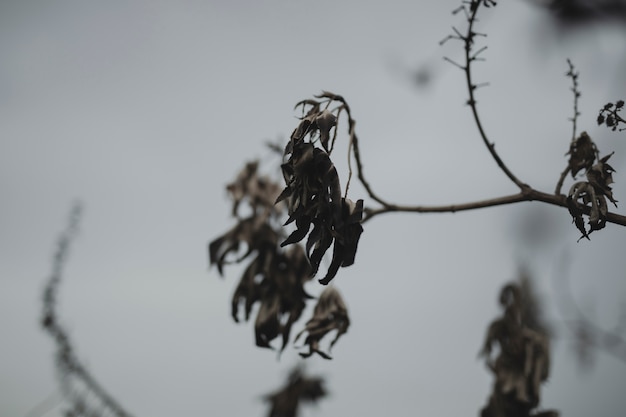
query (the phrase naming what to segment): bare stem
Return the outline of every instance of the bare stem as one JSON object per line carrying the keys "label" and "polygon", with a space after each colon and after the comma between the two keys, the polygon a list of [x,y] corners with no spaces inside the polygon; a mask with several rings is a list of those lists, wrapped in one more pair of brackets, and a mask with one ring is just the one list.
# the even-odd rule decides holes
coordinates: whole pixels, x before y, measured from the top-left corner
{"label": "bare stem", "polygon": [[[458,204],[433,206],[422,205],[416,206],[412,206],[389,204],[384,207],[376,209],[365,208],[365,222],[380,214],[396,212],[427,213],[454,213],[460,211],[465,211],[529,201],[537,201],[561,207],[568,208],[566,196],[562,195],[549,194],[530,188],[519,193],[500,197]],[[606,221],[617,225],[626,226],[626,216],[621,215],[609,212],[606,216]],[[590,207],[578,206],[586,215],[590,211]]]}
{"label": "bare stem", "polygon": [[579,73],[575,72],[575,68],[573,64],[570,59],[567,59],[568,69],[567,76],[571,78],[572,82],[571,90],[574,96],[574,105],[573,107],[574,111],[573,116],[570,120],[572,121],[573,128],[572,133],[572,142],[576,140],[577,123],[577,119],[580,114],[578,107],[578,101],[581,94],[578,88],[578,79]]}
{"label": "bare stem", "polygon": [[469,95],[468,103],[472,111],[476,126],[485,145],[497,164],[509,179],[513,182],[523,191],[530,187],[518,179],[506,165],[495,150],[495,144],[489,141],[478,113],[475,96],[475,91],[478,86],[473,82],[472,75],[472,62],[476,60],[476,56],[485,49],[483,48],[472,54],[475,37],[478,35],[474,30],[474,25],[479,7],[482,3],[478,0],[474,0],[470,9],[467,32],[462,38],[465,44],[465,65],[461,67],[465,73],[467,87]]}

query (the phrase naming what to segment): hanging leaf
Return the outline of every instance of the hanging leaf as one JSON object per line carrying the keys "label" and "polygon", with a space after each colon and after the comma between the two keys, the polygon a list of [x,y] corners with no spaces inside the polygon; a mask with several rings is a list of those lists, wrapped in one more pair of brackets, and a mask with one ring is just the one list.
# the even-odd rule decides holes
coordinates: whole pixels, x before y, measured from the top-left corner
{"label": "hanging leaf", "polygon": [[616,171],[607,163],[608,159],[614,154],[612,153],[599,160],[599,162],[592,166],[586,174],[588,181],[594,188],[597,193],[606,196],[617,208],[617,201],[613,197],[612,190],[610,186],[613,182],[612,173]]}
{"label": "hanging leaf", "polygon": [[233,296],[232,303],[232,316],[235,321],[239,322],[239,308],[243,303],[246,321],[248,320],[254,304],[258,302],[260,306],[255,321],[255,340],[257,346],[273,349],[270,342],[282,335],[282,344],[280,349],[282,353],[288,342],[292,326],[300,317],[306,305],[306,300],[312,298],[305,292],[304,284],[310,277],[310,268],[301,245],[294,245],[288,251],[279,253],[276,248],[260,253],[245,270]]}
{"label": "hanging leaf", "polygon": [[[529,327],[528,322],[537,323],[536,311],[530,314],[525,304],[536,305],[536,301],[525,299],[532,294],[516,283],[512,283],[503,287],[500,294],[500,303],[504,310],[503,316],[493,321],[488,329],[481,355],[485,357],[487,365],[496,378],[492,394],[487,405],[480,414],[484,416],[514,416],[527,417],[536,413],[531,412],[539,405],[541,384],[548,379],[550,362],[548,334]],[[496,344],[498,348],[496,357],[491,357]]]}
{"label": "hanging leaf", "polygon": [[570,155],[568,165],[572,178],[574,178],[580,170],[588,170],[593,164],[598,155],[598,151],[595,144],[593,142],[587,132],[582,132],[578,138],[570,144],[570,149],[566,155]]}
{"label": "hanging leaf", "polygon": [[233,201],[232,216],[239,218],[239,206],[242,201],[247,200],[255,216],[260,210],[269,211],[280,211],[280,206],[276,206],[274,203],[281,190],[280,185],[265,176],[258,176],[258,161],[253,161],[246,164],[233,182],[227,184],[226,188]]}
{"label": "hanging leaf", "polygon": [[342,334],[346,333],[350,323],[346,306],[339,292],[333,287],[327,287],[320,296],[314,310],[313,316],[307,323],[305,328],[296,337],[296,342],[304,332],[308,333],[304,343],[309,346],[309,352],[299,353],[303,357],[310,357],[314,352],[326,359],[332,359],[328,354],[320,350],[320,341],[325,335],[334,330],[337,331],[335,338],[330,342],[329,351],[338,340]]}
{"label": "hanging leaf", "polygon": [[[581,231],[583,237],[589,239],[589,235],[592,231],[599,230],[605,227],[608,213],[607,198],[616,206],[617,201],[614,197],[610,186],[613,182],[612,174],[614,170],[607,162],[612,155],[612,153],[601,159],[587,170],[586,175],[588,182],[578,182],[572,185],[568,194],[567,203],[569,211],[577,228]],[[585,224],[585,216],[587,216],[588,230]]]}
{"label": "hanging leaf", "polygon": [[[256,250],[261,251],[267,248],[271,248],[277,246],[278,234],[266,223],[264,218],[255,217],[251,217],[241,221],[230,230],[223,235],[210,242],[208,249],[210,264],[216,264],[218,271],[223,276],[223,268],[227,263],[240,262]],[[236,255],[240,250],[243,243],[246,247],[246,251],[240,256],[230,261],[226,259],[229,254]]]}

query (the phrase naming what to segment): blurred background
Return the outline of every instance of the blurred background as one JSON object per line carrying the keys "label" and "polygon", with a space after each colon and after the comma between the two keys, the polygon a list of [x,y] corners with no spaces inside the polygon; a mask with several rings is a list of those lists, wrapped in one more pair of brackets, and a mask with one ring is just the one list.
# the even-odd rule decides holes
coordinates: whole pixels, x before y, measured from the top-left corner
{"label": "blurred background", "polygon": [[[286,140],[297,123],[294,103],[327,89],[345,97],[353,108],[367,177],[379,194],[396,203],[430,205],[460,203],[515,193],[516,188],[501,172],[481,142],[467,106],[463,73],[441,57],[462,62],[461,43],[438,44],[456,27],[465,28],[463,14],[451,15],[459,1],[242,1],[0,1],[0,273],[0,415],[59,417],[63,411],[54,372],[54,345],[39,327],[42,288],[50,270],[55,242],[74,200],[84,202],[84,216],[64,274],[58,309],[81,360],[117,400],[136,416],[206,415],[263,416],[267,409],[260,397],[278,387],[300,358],[290,346],[278,362],[275,353],[254,347],[253,323],[235,325],[230,316],[230,298],[243,268],[234,265],[222,280],[208,265],[207,243],[234,225],[224,187],[250,159],[260,158],[262,169],[277,176],[280,160],[263,145],[265,141]],[[626,363],[599,349],[582,367],[576,353],[576,339],[566,326],[570,310],[557,308],[560,298],[569,293],[586,316],[609,331],[625,323],[626,230],[614,224],[582,241],[566,210],[533,202],[452,214],[387,214],[367,222],[354,266],[341,270],[334,282],[348,305],[353,325],[333,350],[332,362],[315,356],[306,362],[308,372],[324,376],[331,396],[315,407],[303,410],[302,416],[476,415],[492,389],[492,377],[477,356],[488,325],[500,312],[496,301],[501,285],[517,277],[522,266],[533,277],[555,335],[552,374],[544,390],[543,407],[559,409],[563,416],[616,416],[625,408]],[[519,178],[542,191],[552,192],[565,165],[572,130],[573,98],[566,60],[570,57],[580,74],[579,132],[588,131],[603,155],[613,152],[614,196],[626,200],[626,136],[596,125],[597,111],[607,102],[626,98],[626,21],[621,2],[503,1],[481,15],[478,30],[487,33],[485,62],[475,65],[475,81],[490,84],[478,90],[478,108],[489,136],[503,160]],[[354,181],[349,195],[354,199],[367,197]],[[345,183],[345,158],[335,159]],[[321,287],[312,281],[308,292],[319,295]],[[346,152],[345,134],[336,146]],[[308,312],[293,331],[303,327]]]}

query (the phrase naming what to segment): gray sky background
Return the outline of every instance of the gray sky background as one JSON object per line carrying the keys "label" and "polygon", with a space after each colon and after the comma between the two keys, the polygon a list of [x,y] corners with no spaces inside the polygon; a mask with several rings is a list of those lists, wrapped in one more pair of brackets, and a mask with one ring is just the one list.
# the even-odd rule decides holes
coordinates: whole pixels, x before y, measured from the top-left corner
{"label": "gray sky background", "polygon": [[[56,390],[52,343],[38,327],[41,289],[49,271],[54,245],[72,202],[79,198],[86,206],[80,234],[73,246],[61,289],[60,311],[82,360],[115,397],[136,416],[208,415],[261,416],[267,411],[258,397],[276,388],[298,359],[296,349],[288,348],[279,363],[272,352],[254,348],[252,323],[235,325],[230,318],[230,298],[242,269],[234,266],[223,280],[208,265],[206,243],[232,226],[224,186],[248,159],[261,158],[267,171],[279,163],[263,146],[263,141],[287,137],[296,124],[294,103],[326,89],[346,96],[356,118],[367,176],[378,193],[395,202],[430,204],[456,203],[515,193],[515,189],[490,158],[472,125],[462,73],[440,59],[444,55],[461,60],[461,44],[437,45],[462,18],[449,14],[458,1],[384,2],[330,1],[211,2],[189,1],[80,2],[74,1],[1,1],[0,6],[0,333],[0,415],[21,416]],[[488,323],[499,314],[495,299],[502,284],[516,277],[519,263],[528,262],[560,336],[555,342],[552,377],[545,389],[543,405],[561,410],[563,416],[616,416],[626,409],[626,364],[600,353],[591,372],[580,371],[553,302],[561,256],[569,255],[571,288],[585,311],[608,329],[616,325],[626,299],[624,280],[626,233],[617,225],[592,235],[592,242],[581,241],[566,211],[535,203],[449,215],[385,215],[367,223],[354,266],[341,270],[334,282],[348,303],[353,325],[333,350],[334,361],[307,360],[309,372],[324,375],[332,395],[303,416],[475,415],[485,402],[493,381],[477,357]],[[544,12],[523,1],[503,2],[482,16],[480,29],[488,33],[487,62],[476,65],[476,82],[489,81],[491,86],[478,90],[479,108],[488,133],[505,162],[524,182],[551,192],[563,168],[571,133],[572,97],[565,58],[572,58],[581,74],[580,131],[587,130],[604,154],[614,150],[615,198],[626,201],[626,137],[595,126],[597,111],[604,103],[626,97],[626,30],[614,25],[568,33],[555,30]],[[417,90],[410,72],[423,65],[432,71],[432,83]],[[353,182],[351,198],[366,196]],[[311,282],[308,291],[318,295],[322,288]],[[335,161],[345,175],[344,158]],[[60,416],[60,407],[45,416]]]}

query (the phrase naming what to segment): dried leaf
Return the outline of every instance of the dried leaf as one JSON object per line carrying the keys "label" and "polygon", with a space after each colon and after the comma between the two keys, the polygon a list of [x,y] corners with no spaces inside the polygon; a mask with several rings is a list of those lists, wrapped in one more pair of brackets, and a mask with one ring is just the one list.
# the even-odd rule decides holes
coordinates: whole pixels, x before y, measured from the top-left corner
{"label": "dried leaf", "polygon": [[328,287],[322,293],[314,310],[313,316],[307,323],[305,328],[296,337],[295,342],[304,332],[308,332],[304,342],[309,346],[309,351],[304,353],[299,353],[303,357],[310,357],[314,352],[326,359],[332,359],[329,355],[320,350],[320,341],[325,335],[334,330],[337,330],[337,334],[330,344],[329,351],[342,334],[346,333],[350,323],[346,306],[339,292],[333,287]]}
{"label": "dried leaf", "polygon": [[275,201],[281,190],[280,185],[265,176],[258,176],[258,161],[253,161],[246,164],[237,176],[235,180],[227,185],[226,188],[233,201],[232,215],[236,217],[240,217],[238,212],[241,201],[247,200],[255,215],[261,209],[268,211],[280,211],[280,207],[275,205]]}
{"label": "dried leaf", "polygon": [[570,155],[568,165],[573,179],[580,170],[586,170],[590,168],[597,157],[598,153],[596,146],[586,132],[582,132],[578,138],[570,144],[570,149],[567,154]]}
{"label": "dried leaf", "polygon": [[238,311],[241,304],[245,305],[245,319],[248,320],[253,305],[258,302],[260,305],[255,322],[255,340],[258,347],[273,348],[270,344],[275,338],[282,336],[282,344],[280,352],[284,350],[288,342],[292,325],[299,319],[305,307],[307,298],[312,298],[304,291],[304,283],[310,279],[310,268],[301,245],[294,245],[288,251],[279,253],[275,247],[258,255],[246,269],[233,296],[232,303],[232,315],[234,320],[238,322]]}
{"label": "dried leaf", "polygon": [[[268,247],[276,247],[279,235],[265,222],[265,219],[256,217],[245,218],[223,235],[210,242],[208,249],[210,262],[211,265],[216,264],[218,271],[223,276],[223,266],[232,262],[240,262],[256,250],[262,250]],[[226,259],[229,254],[237,254],[242,244],[247,246],[246,252],[242,255],[231,261]]]}
{"label": "dried leaf", "polygon": [[336,124],[337,117],[329,111],[325,109],[316,116],[315,120],[315,124],[320,133],[320,140],[323,147],[329,153],[329,148],[328,144],[330,137],[330,131]]}
{"label": "dried leaf", "polygon": [[597,194],[605,195],[617,208],[617,200],[614,199],[610,185],[613,183],[612,173],[616,171],[607,163],[608,159],[614,154],[612,153],[601,159],[589,169],[586,175],[589,183],[593,186]]}

